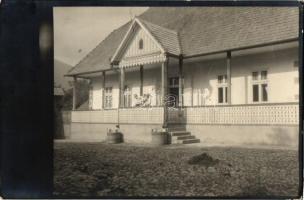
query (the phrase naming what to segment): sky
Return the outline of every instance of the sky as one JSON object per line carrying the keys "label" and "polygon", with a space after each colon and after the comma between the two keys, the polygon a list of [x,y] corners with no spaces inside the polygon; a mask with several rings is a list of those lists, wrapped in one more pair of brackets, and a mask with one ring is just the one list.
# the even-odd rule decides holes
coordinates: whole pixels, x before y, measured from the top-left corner
{"label": "sky", "polygon": [[74,66],[87,54],[94,48],[110,33],[115,29],[126,23],[135,16],[137,16],[149,8],[146,7],[54,7],[54,58],[67,64]]}

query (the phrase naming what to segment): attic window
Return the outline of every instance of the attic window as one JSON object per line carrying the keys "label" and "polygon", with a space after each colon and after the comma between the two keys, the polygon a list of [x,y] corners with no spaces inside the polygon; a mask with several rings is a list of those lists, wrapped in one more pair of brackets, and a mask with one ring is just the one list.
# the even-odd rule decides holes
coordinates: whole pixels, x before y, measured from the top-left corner
{"label": "attic window", "polygon": [[139,49],[143,49],[143,40],[141,39],[140,38],[139,42],[138,46],[139,44]]}

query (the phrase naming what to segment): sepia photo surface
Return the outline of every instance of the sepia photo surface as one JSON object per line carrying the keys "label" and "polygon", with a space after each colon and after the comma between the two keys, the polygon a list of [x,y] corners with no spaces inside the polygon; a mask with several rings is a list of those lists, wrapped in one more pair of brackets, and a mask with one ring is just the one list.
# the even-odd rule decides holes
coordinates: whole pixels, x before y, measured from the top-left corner
{"label": "sepia photo surface", "polygon": [[54,7],[54,110],[55,114],[54,173],[54,195],[58,197],[245,197],[270,197],[297,196],[299,189],[299,157],[298,153],[299,133],[299,9],[295,7]]}

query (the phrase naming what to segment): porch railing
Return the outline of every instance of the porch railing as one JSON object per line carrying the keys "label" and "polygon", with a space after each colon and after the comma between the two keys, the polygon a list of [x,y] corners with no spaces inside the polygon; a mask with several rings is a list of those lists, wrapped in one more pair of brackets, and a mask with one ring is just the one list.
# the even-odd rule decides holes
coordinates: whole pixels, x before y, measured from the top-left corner
{"label": "porch railing", "polygon": [[177,123],[200,124],[228,124],[259,125],[297,125],[299,122],[299,108],[298,103],[290,103],[286,104],[270,104],[248,105],[217,106],[195,107],[187,107],[171,109],[168,110],[168,123]]}
{"label": "porch railing", "polygon": [[[298,103],[287,103],[285,104],[270,104],[248,105],[215,106],[195,107],[168,108],[168,123],[206,124],[247,125],[297,125],[299,122],[299,108]],[[162,124],[164,120],[164,107],[153,107],[149,108],[143,107],[145,108],[127,108],[106,110],[90,111],[73,111],[71,117],[72,122],[85,123],[113,123],[118,124],[118,123],[141,124]]]}
{"label": "porch railing", "polygon": [[119,124],[117,123],[144,124],[163,124],[164,108],[162,107],[144,107],[142,108],[128,108],[114,109],[106,110],[76,111],[72,111],[72,122],[77,123],[112,123]]}
{"label": "porch railing", "polygon": [[118,113],[116,109],[112,109],[110,110],[104,110],[86,111],[72,111],[71,120],[72,122],[77,123],[117,123],[118,121]]}
{"label": "porch railing", "polygon": [[146,107],[142,107],[144,108],[127,108],[119,109],[119,122],[122,123],[126,123],[145,124],[162,124],[163,122],[163,116],[164,108],[162,107],[150,107],[152,108]]}

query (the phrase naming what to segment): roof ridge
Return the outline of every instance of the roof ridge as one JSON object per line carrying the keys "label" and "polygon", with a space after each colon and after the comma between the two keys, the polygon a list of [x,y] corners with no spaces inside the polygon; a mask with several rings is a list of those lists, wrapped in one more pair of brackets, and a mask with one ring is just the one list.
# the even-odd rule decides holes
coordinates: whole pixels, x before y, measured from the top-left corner
{"label": "roof ridge", "polygon": [[182,45],[180,37],[180,33],[178,32],[177,31],[177,36],[178,44],[180,55],[182,55],[183,51]]}

